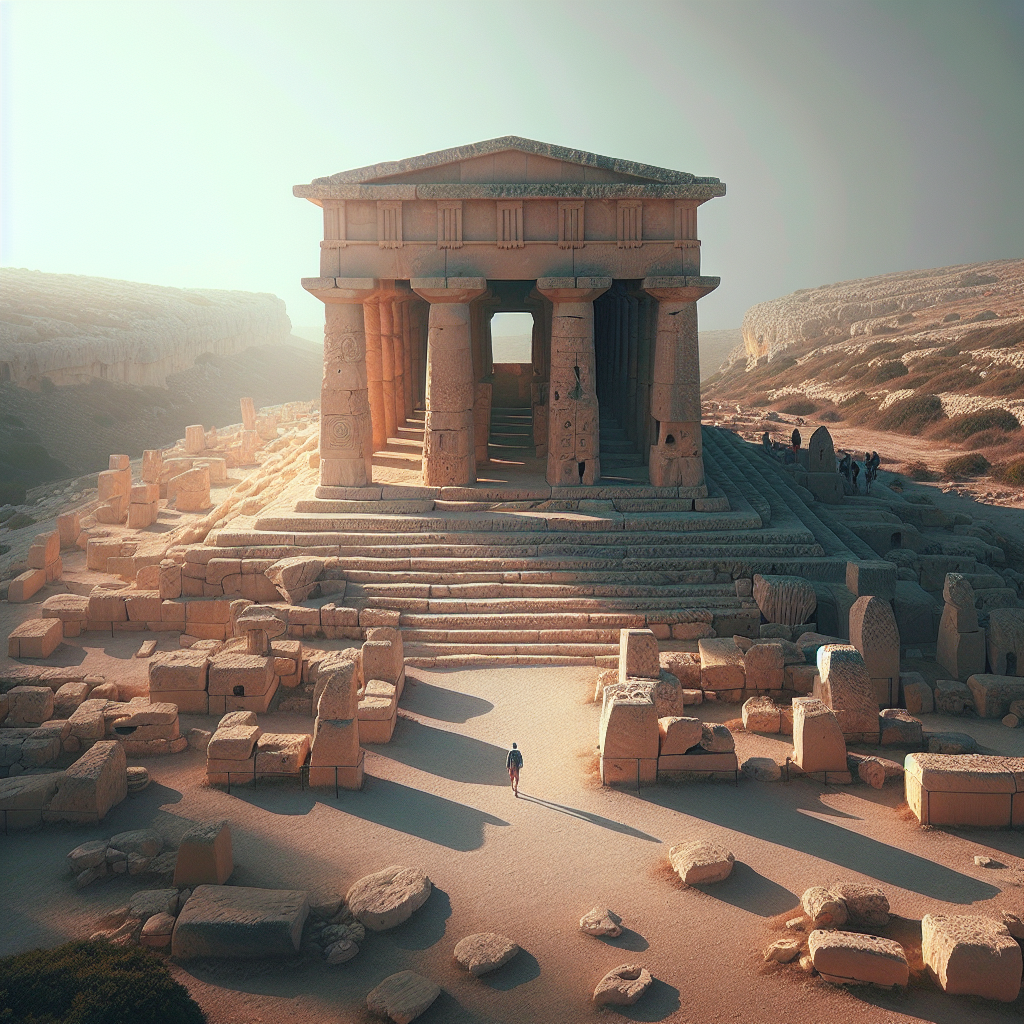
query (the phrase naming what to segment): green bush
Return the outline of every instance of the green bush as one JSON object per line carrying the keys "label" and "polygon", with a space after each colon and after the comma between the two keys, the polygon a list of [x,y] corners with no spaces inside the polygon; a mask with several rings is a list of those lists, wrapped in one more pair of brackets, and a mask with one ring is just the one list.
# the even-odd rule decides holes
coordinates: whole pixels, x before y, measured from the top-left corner
{"label": "green bush", "polygon": [[0,960],[0,1021],[4,1024],[206,1024],[206,1015],[189,995],[187,989],[172,978],[166,964],[148,950],[99,942],[77,941],[49,949],[38,949]]}
{"label": "green bush", "polygon": [[911,396],[894,403],[881,413],[876,424],[876,429],[894,431],[910,434],[918,434],[927,426],[943,417],[941,401],[935,394]]}
{"label": "green bush", "polygon": [[8,519],[6,523],[7,528],[12,531],[21,529],[35,524],[36,520],[32,517],[24,513],[17,513]]}
{"label": "green bush", "polygon": [[943,464],[943,474],[946,479],[968,478],[983,475],[990,469],[990,464],[986,458],[979,453],[971,453],[951,458]]}
{"label": "green bush", "polygon": [[1024,486],[1024,457],[1020,457],[1012,460],[998,467],[993,473],[994,478],[1003,483],[1013,486]]}
{"label": "green bush", "polygon": [[817,411],[817,405],[811,401],[806,399],[802,399],[791,402],[779,410],[786,415],[805,416],[810,415]]}
{"label": "green bush", "polygon": [[951,418],[943,427],[939,436],[959,440],[965,440],[975,434],[987,430],[998,429],[1008,433],[1020,429],[1020,422],[1010,411],[1000,408],[989,408]]}

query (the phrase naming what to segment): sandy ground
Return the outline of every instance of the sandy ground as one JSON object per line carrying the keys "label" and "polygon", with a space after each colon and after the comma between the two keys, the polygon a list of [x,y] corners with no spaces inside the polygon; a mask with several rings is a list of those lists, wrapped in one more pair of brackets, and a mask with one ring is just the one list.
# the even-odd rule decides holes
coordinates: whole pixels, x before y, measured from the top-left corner
{"label": "sandy ground", "polygon": [[[58,827],[1,838],[0,954],[88,935],[101,915],[122,904],[139,883],[122,877],[76,892],[65,872],[64,854],[82,841],[149,824],[174,840],[194,821],[227,818],[233,828],[237,884],[308,889],[316,895],[342,894],[357,877],[395,862],[422,867],[435,883],[429,902],[406,924],[385,934],[370,934],[356,959],[333,969],[318,964],[188,965],[174,969],[216,1024],[289,1020],[295,1024],[366,1021],[365,993],[389,973],[409,967],[437,980],[444,991],[423,1022],[582,1022],[605,1018],[589,1004],[594,984],[612,966],[636,960],[651,969],[657,983],[636,1007],[606,1012],[633,1020],[685,1022],[907,1022],[1020,1021],[1024,998],[1009,1006],[913,988],[906,994],[839,990],[791,968],[763,968],[759,952],[773,939],[768,919],[795,907],[805,887],[840,879],[878,882],[888,890],[894,913],[916,918],[929,911],[993,913],[1021,907],[1024,833],[924,830],[897,813],[902,788],[824,787],[816,784],[696,783],[623,792],[600,788],[594,774],[598,706],[591,702],[594,668],[410,670],[393,743],[367,750],[365,790],[336,797],[271,782],[223,790],[206,787],[199,753],[144,760],[155,781],[147,790],[115,807],[101,827]],[[705,834],[728,844],[738,859],[731,879],[703,890],[677,888],[662,868],[670,845]],[[490,978],[473,979],[456,968],[451,953],[459,938],[483,929],[507,933],[524,948],[515,960]],[[63,657],[104,669],[132,689],[143,684],[145,665],[130,658],[136,637],[66,645]],[[974,731],[985,746],[1024,753],[1024,732],[972,719],[931,723]],[[597,903],[616,910],[630,930],[607,942],[580,934],[577,919]],[[513,799],[503,767],[506,747],[517,740],[526,754],[520,799]],[[783,738],[738,735],[738,755],[788,752]],[[264,723],[276,731],[309,730],[309,719],[278,715]],[[724,720],[737,714],[735,706],[702,705],[705,719]],[[983,869],[972,863],[975,853],[986,853],[1006,867]],[[213,720],[183,716],[184,728]]]}

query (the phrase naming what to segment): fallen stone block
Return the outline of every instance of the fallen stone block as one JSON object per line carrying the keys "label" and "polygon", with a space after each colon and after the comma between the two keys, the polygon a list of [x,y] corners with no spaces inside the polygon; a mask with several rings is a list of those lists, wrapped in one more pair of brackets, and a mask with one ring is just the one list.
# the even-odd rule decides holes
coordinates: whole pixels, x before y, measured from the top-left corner
{"label": "fallen stone block", "polygon": [[598,906],[593,908],[581,918],[579,926],[581,931],[591,935],[616,937],[622,933],[621,918],[605,907]]}
{"label": "fallen stone block", "polygon": [[350,889],[345,898],[346,905],[357,920],[370,930],[383,931],[396,926],[406,920],[426,902],[432,890],[430,879],[421,870],[394,865],[359,879]]}
{"label": "fallen stone block", "polygon": [[502,935],[487,932],[474,934],[464,938],[457,943],[454,950],[454,960],[464,969],[476,977],[496,970],[516,956],[520,950],[519,945]]}
{"label": "fallen stone block", "polygon": [[831,888],[820,886],[814,886],[806,889],[801,898],[801,906],[804,912],[812,920],[814,928],[837,928],[847,923],[848,911],[845,902],[841,896]]}
{"label": "fallen stone block", "polygon": [[192,887],[205,884],[222,885],[227,882],[234,869],[230,826],[226,820],[199,824],[189,829],[182,838],[175,864],[174,885],[178,887]]}
{"label": "fallen stone block", "polygon": [[814,968],[824,980],[837,984],[868,984],[880,988],[906,987],[909,981],[909,966],[902,946],[894,940],[855,932],[814,930],[808,936],[808,945]]}
{"label": "fallen stone block", "polygon": [[242,959],[291,958],[299,951],[302,929],[309,911],[308,895],[305,891],[264,889],[251,887],[203,884],[196,887],[178,915],[172,935],[172,955],[177,958],[218,957]]}
{"label": "fallen stone block", "polygon": [[49,657],[62,642],[64,632],[62,623],[59,619],[43,618],[28,620],[22,623],[9,634],[8,643],[8,657],[15,658],[44,659]]}
{"label": "fallen stone block", "polygon": [[604,976],[596,987],[593,996],[593,1001],[596,1006],[613,1005],[634,1005],[651,985],[653,980],[651,974],[642,966],[634,964],[624,964],[615,968]]}
{"label": "fallen stone block", "polygon": [[669,862],[681,880],[687,885],[708,884],[723,880],[731,874],[735,858],[731,851],[720,845],[709,840],[695,840],[673,846],[669,852]]}
{"label": "fallen stone block", "polygon": [[99,740],[81,757],[67,769],[58,783],[57,790],[44,813],[44,821],[62,820],[94,823],[102,819],[110,808],[124,799],[127,794],[127,766],[124,747],[115,740]]}
{"label": "fallen stone block", "polygon": [[440,994],[440,987],[433,982],[412,971],[401,971],[386,978],[367,994],[367,1007],[371,1013],[381,1017],[387,1017],[396,1024],[408,1024],[423,1013],[436,999]]}
{"label": "fallen stone block", "polygon": [[944,991],[950,994],[974,995],[1006,1002],[1014,1001],[1020,993],[1022,966],[1021,948],[1002,922],[980,916],[925,914],[922,920],[922,959],[929,972]]}

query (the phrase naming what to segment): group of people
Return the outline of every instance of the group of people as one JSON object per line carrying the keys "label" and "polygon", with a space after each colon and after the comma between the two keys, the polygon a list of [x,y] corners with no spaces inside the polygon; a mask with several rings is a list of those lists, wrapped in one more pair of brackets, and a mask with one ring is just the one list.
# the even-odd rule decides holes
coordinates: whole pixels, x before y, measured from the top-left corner
{"label": "group of people", "polygon": [[[876,451],[864,454],[863,466],[848,452],[841,452],[842,458],[838,460],[837,470],[849,482],[849,489],[854,493],[859,493],[859,479],[863,470],[865,481],[865,493],[869,493],[871,485],[877,477],[881,459]],[[787,446],[771,438],[770,433],[766,430],[762,436],[762,445],[766,453],[775,458],[781,458],[785,464],[793,464],[797,463],[802,441],[799,429],[794,428],[790,439],[791,444]]]}

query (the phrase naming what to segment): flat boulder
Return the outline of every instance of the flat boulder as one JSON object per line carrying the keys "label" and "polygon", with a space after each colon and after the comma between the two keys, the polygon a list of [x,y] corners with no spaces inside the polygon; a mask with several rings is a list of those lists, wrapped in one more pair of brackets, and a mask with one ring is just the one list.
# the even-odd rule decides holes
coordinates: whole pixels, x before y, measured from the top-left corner
{"label": "flat boulder", "polygon": [[365,927],[375,931],[387,930],[405,921],[427,901],[432,889],[431,882],[424,872],[418,869],[395,865],[361,878],[348,891],[345,900],[350,911]]}
{"label": "flat boulder", "polygon": [[741,765],[741,770],[748,777],[756,781],[765,782],[776,782],[781,780],[782,769],[774,759],[767,757],[752,757],[746,759]]}
{"label": "flat boulder", "polygon": [[396,1024],[408,1024],[425,1011],[440,994],[440,987],[435,983],[413,971],[401,971],[386,978],[367,994],[367,1008],[373,1015],[389,1018]]}
{"label": "flat boulder", "polygon": [[625,964],[617,967],[607,973],[600,981],[594,990],[593,1001],[596,1006],[613,1005],[634,1005],[650,986],[653,980],[651,974],[642,966],[634,964]]}
{"label": "flat boulder", "polygon": [[45,821],[67,820],[94,823],[103,818],[109,809],[127,797],[127,767],[124,747],[117,740],[100,740],[67,769],[58,783],[57,790],[43,814]]}
{"label": "flat boulder", "polygon": [[516,956],[520,950],[519,945],[504,936],[494,933],[477,933],[464,938],[457,943],[454,952],[454,959],[462,967],[473,975],[478,976],[491,972],[499,968]]}
{"label": "flat boulder", "polygon": [[883,890],[875,886],[859,883],[842,883],[831,886],[831,891],[842,900],[846,906],[848,923],[853,927],[874,930],[885,928],[889,924],[890,916],[889,900]]}
{"label": "flat boulder", "polygon": [[844,899],[832,889],[821,886],[816,886],[806,889],[801,898],[801,906],[804,912],[812,921],[816,929],[842,926],[847,923],[848,913]]}
{"label": "flat boulder", "polygon": [[814,968],[824,980],[837,984],[867,984],[883,988],[906,987],[909,980],[909,967],[903,947],[892,939],[855,932],[831,930],[813,930],[808,937],[808,945]]}
{"label": "flat boulder", "polygon": [[617,937],[622,933],[621,918],[609,909],[597,905],[581,918],[579,925],[581,931],[588,935]]}
{"label": "flat boulder", "polygon": [[974,995],[1006,1002],[1013,1002],[1020,992],[1022,967],[1021,947],[1011,935],[1005,923],[981,916],[925,914],[922,920],[922,958],[927,969],[944,991],[950,994]]}
{"label": "flat boulder", "polygon": [[264,889],[240,886],[198,885],[177,917],[172,938],[172,955],[177,958],[214,957],[243,959],[293,957],[299,950],[303,925],[309,912],[308,895],[305,891]]}
{"label": "flat boulder", "polygon": [[672,846],[669,852],[669,862],[681,880],[687,885],[704,884],[722,881],[731,874],[735,859],[733,853],[722,846],[709,840],[696,840]]}
{"label": "flat boulder", "polygon": [[279,560],[264,570],[264,574],[276,588],[283,598],[291,604],[300,604],[310,596],[317,587],[317,581],[325,566],[325,560],[314,556],[295,556]]}
{"label": "flat boulder", "polygon": [[111,837],[109,845],[115,849],[121,851],[127,855],[133,853],[150,858],[154,857],[162,851],[164,844],[162,836],[153,829],[142,829],[117,834]]}

